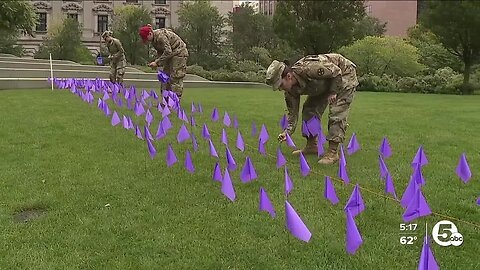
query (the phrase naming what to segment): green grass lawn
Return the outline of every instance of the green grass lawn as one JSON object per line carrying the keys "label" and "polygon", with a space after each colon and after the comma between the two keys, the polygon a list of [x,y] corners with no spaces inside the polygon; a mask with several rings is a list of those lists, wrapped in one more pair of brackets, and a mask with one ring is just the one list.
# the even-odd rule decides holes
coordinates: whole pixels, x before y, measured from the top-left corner
{"label": "green grass lawn", "polygon": [[[474,203],[480,193],[478,177],[480,173],[480,96],[464,96],[370,93],[358,93],[351,111],[347,140],[354,131],[363,149],[347,158],[351,186],[337,180],[337,166],[320,166],[312,156],[307,157],[313,172],[305,178],[300,175],[298,157],[292,157],[287,146],[281,145],[295,186],[288,199],[313,234],[309,244],[294,238],[285,228],[283,170],[275,167],[276,139],[285,106],[282,94],[268,90],[242,89],[186,89],[182,103],[189,113],[191,101],[202,102],[204,115],[196,114],[197,125],[207,122],[224,170],[226,163],[224,146],[220,143],[223,121],[212,123],[209,118],[213,107],[217,105],[222,119],[225,109],[232,116],[236,113],[245,142],[251,146],[243,153],[235,148],[236,132],[232,127],[228,128],[230,148],[237,162],[237,169],[230,173],[238,199],[233,203],[221,193],[221,183],[210,180],[216,159],[209,155],[208,144],[201,137],[201,127],[194,129],[199,145],[199,152],[192,153],[197,172],[191,174],[183,168],[185,149],[193,149],[190,141],[178,145],[175,138],[181,122],[173,116],[174,127],[166,138],[155,142],[158,153],[154,160],[150,159],[145,142],[135,137],[133,131],[111,126],[110,121],[94,104],[90,105],[68,91],[30,90],[0,91],[0,231],[0,269],[334,269],[416,269],[420,255],[426,221],[430,231],[435,223],[445,218],[436,214],[416,220],[418,238],[413,245],[401,245],[399,228],[404,210],[396,201],[384,198],[384,181],[379,178],[378,149],[383,137],[387,135],[394,155],[386,161],[396,187],[397,196],[401,198],[412,170],[409,164],[422,143],[430,163],[422,169],[427,182],[422,190],[433,212],[466,221],[452,220],[465,238],[461,247],[441,247],[432,240],[431,247],[441,269],[480,269],[480,207]],[[345,250],[345,216],[343,208],[355,184],[359,182],[367,209],[354,219],[365,241],[355,255],[348,255]],[[257,139],[250,135],[252,119],[259,129],[264,122],[271,136],[267,144],[268,158],[256,151]],[[30,207],[44,207],[48,211],[43,217],[27,223],[14,222],[15,212]],[[465,185],[454,172],[461,153],[465,151],[474,177]],[[245,185],[238,177],[247,155],[251,157],[259,178]],[[276,219],[258,210],[259,187],[265,188],[276,210]],[[323,198],[324,175],[332,176],[340,203],[335,206]],[[165,160],[167,143],[171,143],[179,161],[172,167],[166,167]],[[293,139],[299,147],[304,145],[300,125]],[[159,119],[157,111],[150,131],[155,136]],[[136,123],[144,122],[142,118],[133,118]]]}

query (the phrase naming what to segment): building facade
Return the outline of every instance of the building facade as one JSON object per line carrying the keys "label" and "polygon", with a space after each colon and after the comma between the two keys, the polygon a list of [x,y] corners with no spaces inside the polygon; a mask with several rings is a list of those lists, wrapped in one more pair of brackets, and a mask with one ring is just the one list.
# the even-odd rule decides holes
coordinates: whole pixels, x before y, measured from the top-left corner
{"label": "building facade", "polygon": [[273,16],[274,12],[275,12],[276,0],[259,0],[258,3],[259,14],[260,13],[261,13],[268,16]]}
{"label": "building facade", "polygon": [[[155,28],[174,28],[179,26],[177,11],[185,1],[179,0],[101,0],[81,1],[83,0],[62,1],[32,0],[33,4],[39,16],[39,21],[35,33],[35,37],[31,37],[27,35],[23,36],[18,40],[18,44],[23,46],[28,55],[33,55],[43,41],[49,29],[55,22],[64,17],[71,17],[77,19],[83,27],[82,36],[82,41],[92,53],[96,54],[99,50],[101,42],[101,34],[110,27],[113,17],[113,13],[116,8],[126,5],[143,5],[149,10],[152,18],[152,26]],[[212,5],[217,7],[221,15],[226,15],[233,10],[235,1],[211,1]]]}

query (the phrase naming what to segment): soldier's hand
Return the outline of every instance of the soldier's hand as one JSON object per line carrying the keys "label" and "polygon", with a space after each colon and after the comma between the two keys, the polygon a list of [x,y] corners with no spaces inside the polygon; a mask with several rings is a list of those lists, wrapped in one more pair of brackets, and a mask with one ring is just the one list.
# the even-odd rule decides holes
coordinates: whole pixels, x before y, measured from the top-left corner
{"label": "soldier's hand", "polygon": [[333,95],[329,95],[328,100],[330,104],[334,104],[336,103],[337,95],[335,94],[331,94]]}
{"label": "soldier's hand", "polygon": [[147,65],[153,69],[158,67],[157,63],[156,62],[152,62]]}
{"label": "soldier's hand", "polygon": [[109,54],[108,59],[112,59],[113,58],[111,54],[110,56]]}
{"label": "soldier's hand", "polygon": [[283,142],[286,141],[286,132],[283,132],[278,135],[278,140],[279,142]]}

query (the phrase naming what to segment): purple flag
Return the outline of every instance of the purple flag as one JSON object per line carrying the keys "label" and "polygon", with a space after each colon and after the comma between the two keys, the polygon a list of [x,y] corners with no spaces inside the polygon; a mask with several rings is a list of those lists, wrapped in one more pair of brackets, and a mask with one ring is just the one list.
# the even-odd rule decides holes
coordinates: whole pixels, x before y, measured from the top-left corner
{"label": "purple flag", "polygon": [[129,122],[126,116],[124,114],[123,117],[123,126],[125,129],[129,129]]}
{"label": "purple flag", "polygon": [[387,167],[382,157],[382,155],[379,155],[379,166],[380,172],[380,176],[383,180],[386,177],[389,172]]}
{"label": "purple flag", "polygon": [[419,217],[429,215],[432,213],[421,191],[421,187],[417,187],[416,191],[414,196],[409,203],[402,217],[405,222],[409,222]]}
{"label": "purple flag", "polygon": [[189,150],[187,148],[185,156],[185,160],[184,165],[187,170],[192,173],[196,172],[195,171],[195,170],[192,159],[191,155]]}
{"label": "purple flag", "polygon": [[422,174],[422,169],[420,164],[416,164],[412,177],[414,178],[417,184],[421,185],[425,185],[425,180]]}
{"label": "purple flag", "polygon": [[236,163],[227,145],[226,150],[226,152],[227,166],[229,170],[235,170],[236,168]]}
{"label": "purple flag", "polygon": [[192,113],[196,112],[196,108],[194,102],[192,102],[191,105],[191,111]]}
{"label": "purple flag", "polygon": [[154,140],[153,137],[150,132],[148,128],[148,126],[144,126],[144,130],[145,138],[147,138],[149,140]]}
{"label": "purple flag", "polygon": [[203,114],[203,109],[201,103],[198,103],[198,111]]}
{"label": "purple flag", "polygon": [[173,128],[173,126],[168,116],[165,116],[162,120],[163,129],[164,129],[166,133],[169,129]]}
{"label": "purple flag", "polygon": [[221,190],[224,195],[232,201],[235,201],[236,197],[235,191],[227,168],[225,170],[224,177],[223,177]]}
{"label": "purple flag", "polygon": [[216,162],[214,169],[213,176],[212,175],[212,180],[221,182],[223,178],[221,170],[219,163],[220,162]]}
{"label": "purple flag", "polygon": [[308,134],[311,136],[317,136],[319,133],[321,129],[321,127],[320,120],[315,116],[314,116],[306,122],[306,126],[308,131]]}
{"label": "purple flag", "polygon": [[247,155],[245,164],[240,175],[240,179],[245,183],[249,182],[257,178],[257,174],[253,165],[250,158]]}
{"label": "purple flag", "polygon": [[418,270],[437,270],[440,268],[439,267],[431,250],[429,244],[429,239],[427,235],[425,235],[422,249],[419,261]]}
{"label": "purple flag", "polygon": [[480,197],[478,197],[476,202],[478,206],[479,204],[480,206]]}
{"label": "purple flag", "polygon": [[143,114],[144,112],[145,114],[145,110],[142,104],[137,102],[135,104],[134,111],[137,116],[139,116]]}
{"label": "purple flag", "polygon": [[262,144],[264,144],[268,141],[269,137],[268,132],[265,125],[263,124],[261,128],[260,134],[259,138]]}
{"label": "purple flag", "polygon": [[183,123],[177,135],[177,141],[180,143],[182,143],[190,138],[190,135],[187,129]]}
{"label": "purple flag", "polygon": [[168,144],[168,148],[166,156],[166,162],[168,167],[170,167],[177,162],[177,158],[172,148],[171,144]]}
{"label": "purple flag", "polygon": [[237,135],[236,146],[239,150],[243,152],[245,148],[243,138],[241,134],[240,130],[238,130]]}
{"label": "purple flag", "polygon": [[380,154],[385,158],[391,157],[392,153],[389,143],[387,139],[387,137],[384,137],[381,145],[379,149]]}
{"label": "purple flag", "polygon": [[346,167],[342,162],[339,162],[339,164],[338,177],[343,180],[347,185],[350,182]]}
{"label": "purple flag", "polygon": [[288,133],[289,132],[284,133],[286,134],[286,141],[287,145],[293,148],[294,149],[296,149],[297,148],[293,141]]}
{"label": "purple flag", "polygon": [[156,91],[152,89],[151,92],[151,94],[149,95],[154,96],[152,97],[156,100],[160,99],[159,98],[156,92],[154,92]]}
{"label": "purple flag", "polygon": [[140,97],[144,100],[148,99],[150,96],[145,89],[142,89],[142,97]]}
{"label": "purple flag", "polygon": [[211,118],[213,122],[214,120],[215,122],[218,121],[219,117],[218,113],[218,109],[216,108],[214,108],[212,112]]}
{"label": "purple flag", "polygon": [[360,232],[359,232],[355,222],[354,217],[350,212],[348,209],[346,212],[346,250],[349,254],[353,255],[362,244],[363,242]]}
{"label": "purple flag", "polygon": [[252,122],[252,131],[251,133],[252,137],[255,137],[257,133],[257,128],[255,122]]}
{"label": "purple flag", "polygon": [[462,179],[464,183],[467,183],[470,179],[472,175],[472,174],[467,161],[466,159],[466,155],[467,154],[463,153],[456,168],[456,173],[458,176],[458,177]]}
{"label": "purple flag", "polygon": [[165,84],[166,83],[168,82],[170,78],[168,74],[160,70],[159,70],[157,74],[157,77],[160,82]]}
{"label": "purple flag", "polygon": [[133,129],[134,127],[133,121],[132,120],[130,116],[128,117],[129,125],[129,129]]}
{"label": "purple flag", "polygon": [[[320,146],[321,144],[323,149],[323,146],[327,141],[326,137],[325,136],[321,127],[320,125],[320,129],[318,133],[318,143]],[[322,148],[322,152],[323,154],[323,150]]]}
{"label": "purple flag", "polygon": [[[317,156],[320,157],[323,155],[325,151],[324,150],[323,143],[321,143],[320,138],[319,139],[317,145]],[[322,132],[318,133],[322,135],[319,135],[319,137],[324,136]]]}
{"label": "purple flag", "polygon": [[289,175],[287,166],[284,167],[285,189],[285,196],[286,196],[290,193],[293,188],[293,183],[290,176]]}
{"label": "purple flag", "polygon": [[226,145],[227,147],[228,145],[228,139],[225,129],[222,129],[222,140],[221,138],[222,143]]}
{"label": "purple flag", "polygon": [[103,110],[106,116],[110,115],[111,113],[107,102],[103,102]]}
{"label": "purple flag", "polygon": [[260,139],[259,138],[258,146],[258,150],[262,155],[266,156],[266,151],[265,147],[263,143],[262,144]]}
{"label": "purple flag", "polygon": [[210,154],[214,157],[218,158],[218,155],[214,146],[213,142],[209,139],[209,146]]}
{"label": "purple flag", "polygon": [[309,135],[309,131],[308,128],[307,123],[306,121],[302,121],[302,136],[307,137],[311,136]]}
{"label": "purple flag", "polygon": [[145,119],[148,125],[149,126],[150,126],[152,121],[153,121],[153,116],[148,108],[147,111]]}
{"label": "purple flag", "polygon": [[416,190],[419,186],[412,175],[410,179],[409,183],[405,190],[403,194],[400,202],[403,208],[406,208],[414,196],[416,191]]}
{"label": "purple flag", "polygon": [[311,233],[302,220],[288,201],[285,201],[286,224],[286,226],[291,233],[297,238],[306,242],[310,242],[309,241],[311,237]]}
{"label": "purple flag", "polygon": [[166,131],[165,131],[163,126],[163,122],[159,122],[159,125],[157,130],[156,137],[154,137],[158,140],[159,140],[166,136]]}
{"label": "purple flag", "polygon": [[104,100],[108,100],[110,97],[107,91],[104,90],[104,94],[102,99]]}
{"label": "purple flag", "polygon": [[192,127],[196,127],[196,124],[193,113],[190,118],[190,123]]}
{"label": "purple flag", "polygon": [[147,142],[148,149],[151,159],[153,160],[156,154],[157,153],[155,148],[151,141],[150,140],[146,140]]}
{"label": "purple flag", "polygon": [[310,171],[310,168],[303,154],[304,153],[300,153],[300,170],[302,174],[304,177],[308,175]]}
{"label": "purple flag", "polygon": [[165,117],[171,114],[171,112],[169,108],[167,107],[165,107],[162,112],[162,117]]}
{"label": "purple flag", "polygon": [[324,197],[330,201],[333,205],[337,204],[339,201],[339,200],[336,194],[333,183],[332,183],[330,178],[329,176],[325,176],[325,186]]}
{"label": "purple flag", "polygon": [[417,164],[420,164],[422,166],[428,164],[428,160],[423,150],[423,146],[421,145],[418,149],[416,154],[411,164],[413,169],[414,168],[415,168]]}
{"label": "purple flag", "polygon": [[135,134],[138,138],[143,140],[143,137],[141,131],[138,126],[137,124],[135,127]]}
{"label": "purple flag", "polygon": [[207,140],[208,139],[210,139],[211,138],[207,125],[204,123],[202,130],[202,137]]}
{"label": "purple flag", "polygon": [[193,132],[191,133],[192,145],[195,153],[196,152],[198,151],[198,144],[196,138],[196,137]]}
{"label": "purple flag", "polygon": [[280,121],[280,126],[282,130],[284,130],[288,127],[288,123],[287,116],[284,114]]}
{"label": "purple flag", "polygon": [[279,168],[286,164],[286,160],[281,150],[281,149],[280,145],[277,150],[277,163],[276,161],[277,168]]}
{"label": "purple flag", "polygon": [[339,163],[343,165],[345,168],[347,164],[346,159],[344,153],[344,149],[342,143],[340,146],[340,151],[339,149],[340,154],[340,158]]}
{"label": "purple flag", "polygon": [[353,133],[349,143],[347,147],[347,151],[348,155],[351,155],[361,149],[359,144],[355,133]]}
{"label": "purple flag", "polygon": [[116,111],[114,111],[111,121],[112,126],[115,126],[121,122],[119,117]]}
{"label": "purple flag", "polygon": [[391,176],[389,172],[387,172],[386,179],[385,188],[385,192],[387,193],[391,193],[396,200],[398,200],[395,190],[393,182]]}
{"label": "purple flag", "polygon": [[260,187],[259,206],[259,211],[265,211],[269,213],[272,217],[275,217],[276,215],[272,204],[266,192],[263,187]]}
{"label": "purple flag", "polygon": [[238,129],[238,122],[235,114],[234,113],[233,122],[233,127],[236,129]]}
{"label": "purple flag", "polygon": [[228,113],[225,110],[223,121],[224,125],[228,127],[231,125],[231,120]]}
{"label": "purple flag", "polygon": [[[116,99],[118,107],[122,107],[123,106],[122,97],[121,96],[117,98],[119,99]],[[89,94],[91,95],[90,92]]]}
{"label": "purple flag", "polygon": [[359,186],[357,183],[344,209],[346,212],[348,209],[354,218],[356,216],[365,210],[365,206],[360,191]]}

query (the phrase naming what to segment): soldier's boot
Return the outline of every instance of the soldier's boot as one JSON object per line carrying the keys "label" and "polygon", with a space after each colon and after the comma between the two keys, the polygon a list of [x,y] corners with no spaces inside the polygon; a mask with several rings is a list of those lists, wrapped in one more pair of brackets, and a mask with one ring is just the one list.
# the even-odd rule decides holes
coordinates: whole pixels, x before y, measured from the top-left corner
{"label": "soldier's boot", "polygon": [[316,154],[318,153],[317,142],[317,136],[309,136],[311,137],[307,137],[307,142],[304,148],[302,149],[296,150],[291,153],[294,155],[300,155],[300,153],[303,153],[305,155],[312,154]]}
{"label": "soldier's boot", "polygon": [[328,150],[318,162],[319,164],[330,165],[335,163],[339,160],[338,147],[339,144],[335,142],[331,141],[329,141],[329,148]]}

